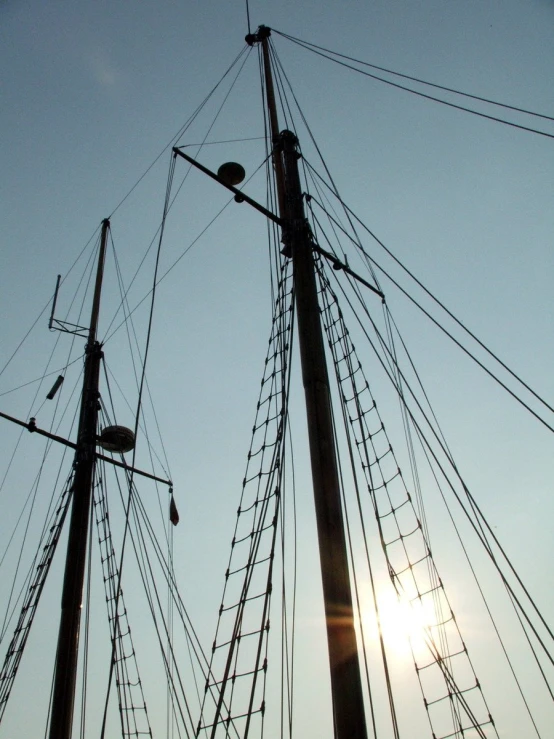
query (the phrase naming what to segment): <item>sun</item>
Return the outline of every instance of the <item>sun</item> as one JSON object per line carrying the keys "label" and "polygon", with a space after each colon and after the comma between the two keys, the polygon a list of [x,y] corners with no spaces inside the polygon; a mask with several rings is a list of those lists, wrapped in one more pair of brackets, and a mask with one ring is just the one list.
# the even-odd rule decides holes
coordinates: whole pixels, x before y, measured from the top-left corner
{"label": "sun", "polygon": [[379,624],[384,644],[387,650],[399,657],[407,657],[413,654],[428,653],[428,637],[429,631],[436,622],[436,616],[431,603],[423,603],[417,600],[410,604],[397,596],[392,587],[385,588],[377,595],[378,607],[378,618],[372,603],[371,591],[368,586],[363,610],[362,623],[366,639],[375,642],[379,642]]}

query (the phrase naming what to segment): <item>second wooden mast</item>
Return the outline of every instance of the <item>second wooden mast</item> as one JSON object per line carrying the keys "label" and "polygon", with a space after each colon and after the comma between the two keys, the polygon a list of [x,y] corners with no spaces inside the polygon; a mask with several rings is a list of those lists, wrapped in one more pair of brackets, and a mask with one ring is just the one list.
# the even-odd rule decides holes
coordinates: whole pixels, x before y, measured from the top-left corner
{"label": "second wooden mast", "polygon": [[96,454],[96,442],[99,394],[98,386],[102,354],[101,344],[97,341],[97,331],[104,266],[109,226],[109,220],[103,220],[93,302],[85,356],[84,379],[76,451],[74,465],[73,496],[61,607],[61,616],[57,648],[49,739],[71,739],[76,686],[83,587],[85,575],[88,536]]}

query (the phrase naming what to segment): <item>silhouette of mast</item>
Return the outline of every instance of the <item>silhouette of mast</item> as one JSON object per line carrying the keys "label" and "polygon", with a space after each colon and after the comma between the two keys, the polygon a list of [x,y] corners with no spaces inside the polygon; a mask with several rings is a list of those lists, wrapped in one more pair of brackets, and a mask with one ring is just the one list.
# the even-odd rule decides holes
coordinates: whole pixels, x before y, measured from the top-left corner
{"label": "silhouette of mast", "polygon": [[305,392],[311,462],[329,655],[335,734],[336,739],[366,739],[367,735],[357,642],[354,625],[351,587],[332,419],[329,383],[317,291],[311,231],[305,215],[298,166],[300,155],[296,136],[290,131],[279,132],[269,50],[270,29],[261,25],[254,37],[247,37],[247,42],[261,42],[273,149],[273,156],[285,253],[292,258],[296,307],[303,381]]}
{"label": "silhouette of mast", "polygon": [[87,545],[91,503],[94,480],[99,393],[98,387],[102,350],[97,338],[97,329],[109,222],[106,218],[102,223],[102,229],[88,339],[85,351],[84,377],[74,465],[73,497],[61,605],[61,614],[56,657],[49,739],[71,739],[76,685],[82,598],[86,561]]}

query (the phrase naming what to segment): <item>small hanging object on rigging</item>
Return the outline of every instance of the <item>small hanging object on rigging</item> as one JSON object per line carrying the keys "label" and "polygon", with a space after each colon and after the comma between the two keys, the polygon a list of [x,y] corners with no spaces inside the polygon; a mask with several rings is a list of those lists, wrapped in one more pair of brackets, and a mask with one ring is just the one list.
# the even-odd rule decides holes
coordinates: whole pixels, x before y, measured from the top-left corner
{"label": "small hanging object on rigging", "polygon": [[54,384],[49,392],[46,397],[48,400],[52,400],[55,396],[60,387],[64,380],[64,377],[61,375],[59,375],[56,380]]}
{"label": "small hanging object on rigging", "polygon": [[170,500],[169,515],[170,521],[175,527],[179,522],[180,518],[175,502],[173,494],[173,490],[171,487],[170,492]]}
{"label": "small hanging object on rigging", "polygon": [[97,440],[100,447],[105,450],[114,453],[125,453],[131,451],[135,445],[135,436],[132,430],[123,426],[115,425],[104,428]]}

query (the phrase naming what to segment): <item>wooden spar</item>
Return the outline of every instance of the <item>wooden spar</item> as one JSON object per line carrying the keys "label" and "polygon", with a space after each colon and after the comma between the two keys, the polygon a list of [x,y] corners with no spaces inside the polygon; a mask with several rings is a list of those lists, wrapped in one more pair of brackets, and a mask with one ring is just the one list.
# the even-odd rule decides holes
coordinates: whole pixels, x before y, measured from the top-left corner
{"label": "wooden spar", "polygon": [[73,496],[62,596],[60,625],[57,646],[52,707],[49,735],[49,739],[71,739],[76,685],[82,598],[84,581],[91,502],[94,482],[95,455],[99,392],[98,388],[100,367],[102,355],[101,346],[97,339],[97,329],[109,222],[106,218],[102,224],[101,238],[89,332],[85,355],[84,378],[74,465]]}
{"label": "wooden spar", "polygon": [[279,134],[268,47],[269,28],[261,27],[256,38],[262,45],[265,73],[267,100],[271,121],[274,160],[285,249],[293,261],[295,296],[303,381],[305,391],[310,451],[329,655],[335,739],[366,739],[367,735],[357,640],[354,625],[351,587],[333,428],[328,375],[318,301],[311,233],[305,215],[298,168],[299,155],[296,136],[288,130]]}
{"label": "wooden spar", "polygon": [[270,60],[268,39],[271,32],[269,28],[261,25],[258,30],[257,37],[261,42],[264,65],[264,74],[272,142],[272,152],[276,183],[277,195],[280,216],[283,217],[285,213],[285,182],[282,158],[279,151],[279,128],[273,81],[272,69]]}

